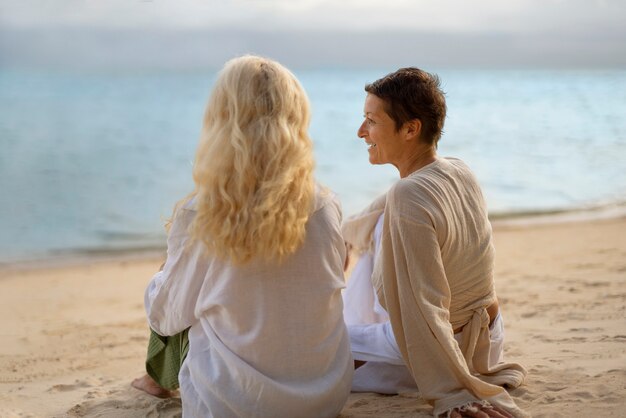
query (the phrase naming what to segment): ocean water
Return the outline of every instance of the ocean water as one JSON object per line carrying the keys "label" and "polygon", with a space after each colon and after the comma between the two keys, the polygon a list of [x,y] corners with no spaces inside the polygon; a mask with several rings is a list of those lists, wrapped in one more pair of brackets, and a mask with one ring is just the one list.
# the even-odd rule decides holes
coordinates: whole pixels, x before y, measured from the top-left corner
{"label": "ocean water", "polygon": [[[0,263],[63,256],[80,253],[161,248],[164,244],[163,222],[169,215],[173,204],[192,189],[191,164],[199,135],[203,110],[216,74],[209,72],[151,73],[73,73],[0,69]],[[571,210],[597,205],[624,204],[626,189],[626,71],[527,71],[448,70],[439,72],[448,103],[448,116],[438,154],[464,159],[476,173],[484,190],[491,213],[495,216],[514,213]],[[363,86],[388,72],[384,70],[331,70],[295,71],[312,100],[313,117],[310,132],[315,144],[318,180],[338,193],[346,215],[353,213],[388,188],[399,176],[392,166],[370,166],[365,145],[355,134],[362,119]]]}

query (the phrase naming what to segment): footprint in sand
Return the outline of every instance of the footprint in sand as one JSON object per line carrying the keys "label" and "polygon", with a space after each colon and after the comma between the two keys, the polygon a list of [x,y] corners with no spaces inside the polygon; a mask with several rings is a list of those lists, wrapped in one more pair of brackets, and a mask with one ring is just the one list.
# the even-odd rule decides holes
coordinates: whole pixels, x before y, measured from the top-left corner
{"label": "footprint in sand", "polygon": [[572,332],[580,332],[587,333],[596,332],[600,332],[604,330],[605,329],[597,327],[595,328],[586,328],[582,327],[580,328],[570,328],[569,331]]}
{"label": "footprint in sand", "polygon": [[350,408],[357,409],[357,408],[371,404],[373,402],[369,399],[362,399],[355,402],[350,405]]}
{"label": "footprint in sand", "polygon": [[596,282],[582,283],[587,287],[606,287],[611,285],[611,283],[607,281],[594,281]]}
{"label": "footprint in sand", "polygon": [[137,417],[181,418],[182,414],[182,408],[180,398],[162,399],[129,397],[119,394],[119,396],[100,400],[91,400],[76,405],[66,412],[69,417],[92,417],[96,416],[102,418]]}
{"label": "footprint in sand", "polygon": [[78,379],[73,382],[75,383],[67,384],[57,384],[49,388],[46,392],[66,392],[75,390],[79,389],[83,389],[97,387],[101,387],[104,385],[112,382],[112,379],[105,377],[94,377],[96,376],[85,379]]}
{"label": "footprint in sand", "polygon": [[36,416],[30,413],[27,413],[23,411],[15,409],[7,409],[9,410],[0,409],[0,418],[35,418]]}
{"label": "footprint in sand", "polygon": [[51,387],[46,392],[66,392],[78,389],[91,387],[93,386],[85,381],[80,380],[76,380],[74,384],[58,384]]}

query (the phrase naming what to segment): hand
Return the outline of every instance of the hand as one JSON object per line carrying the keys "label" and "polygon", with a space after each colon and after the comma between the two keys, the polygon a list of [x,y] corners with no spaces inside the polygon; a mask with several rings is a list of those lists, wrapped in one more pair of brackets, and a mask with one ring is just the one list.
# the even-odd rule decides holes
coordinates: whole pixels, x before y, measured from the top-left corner
{"label": "hand", "polygon": [[505,411],[500,408],[487,404],[486,405],[479,403],[474,403],[468,407],[455,408],[450,414],[451,418],[464,418],[468,417],[475,418],[514,418],[512,415]]}

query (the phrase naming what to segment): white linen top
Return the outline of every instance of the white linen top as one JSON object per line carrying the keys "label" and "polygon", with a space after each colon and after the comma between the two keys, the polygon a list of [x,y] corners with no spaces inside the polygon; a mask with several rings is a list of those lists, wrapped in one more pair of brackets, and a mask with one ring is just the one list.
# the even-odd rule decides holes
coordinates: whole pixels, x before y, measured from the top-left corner
{"label": "white linen top", "polygon": [[189,351],[180,371],[179,378],[184,417],[333,417],[339,414],[349,394],[353,371],[353,364],[345,325],[343,321],[341,290],[344,286],[343,269],[345,246],[340,230],[341,216],[339,204],[334,197],[318,188],[313,211],[306,226],[306,236],[303,245],[280,265],[256,259],[240,267],[207,255],[202,243],[190,240],[188,229],[196,213],[193,200],[177,212],[168,237],[168,256],[163,270],[154,276],[145,293],[145,304],[150,327],[161,335],[173,335],[189,327]]}

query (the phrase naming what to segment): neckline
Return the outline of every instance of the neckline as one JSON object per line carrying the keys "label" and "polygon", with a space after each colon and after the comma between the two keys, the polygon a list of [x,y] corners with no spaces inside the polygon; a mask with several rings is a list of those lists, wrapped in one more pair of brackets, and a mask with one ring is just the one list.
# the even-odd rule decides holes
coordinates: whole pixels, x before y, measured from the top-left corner
{"label": "neckline", "polygon": [[436,156],[434,161],[412,172],[406,176],[406,178],[410,177],[418,173],[422,172],[422,171],[431,167],[443,160],[444,158],[437,156]]}

